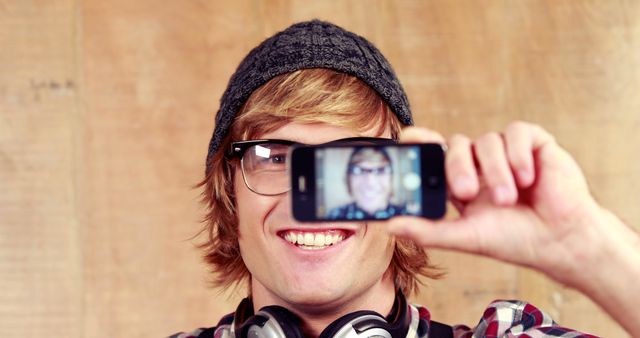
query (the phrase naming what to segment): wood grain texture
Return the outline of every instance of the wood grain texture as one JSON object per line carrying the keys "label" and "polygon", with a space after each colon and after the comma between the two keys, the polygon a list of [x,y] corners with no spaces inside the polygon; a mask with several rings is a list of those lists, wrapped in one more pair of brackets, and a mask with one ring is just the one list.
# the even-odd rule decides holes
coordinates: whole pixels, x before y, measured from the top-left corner
{"label": "wood grain texture", "polygon": [[79,249],[79,225],[75,216],[74,171],[74,132],[77,126],[77,91],[75,53],[75,10],[73,1],[60,0],[40,3],[31,1],[11,2],[0,2],[0,95],[0,336],[27,337],[45,336],[78,337],[82,316],[82,302],[81,253]]}
{"label": "wood grain texture", "polygon": [[[574,155],[588,177],[594,196],[628,223],[640,228],[640,211],[635,193],[640,187],[640,136],[640,3],[632,1],[379,1],[191,1],[111,0],[0,1],[0,256],[0,335],[32,337],[48,334],[56,337],[159,336],[216,323],[220,315],[232,311],[243,291],[207,289],[208,273],[192,240],[204,211],[198,203],[199,192],[191,187],[200,180],[215,111],[229,78],[244,55],[265,38],[297,21],[315,18],[329,20],[372,40],[390,60],[407,92],[418,124],[440,130],[445,136],[460,132],[474,136],[504,128],[509,121],[521,119],[542,124]],[[610,337],[626,336],[622,330],[587,298],[536,273],[482,258],[444,252],[431,252],[434,261],[448,271],[447,279],[429,282],[413,300],[428,306],[437,320],[474,326],[487,303],[497,298],[527,299],[552,314],[563,325]]]}

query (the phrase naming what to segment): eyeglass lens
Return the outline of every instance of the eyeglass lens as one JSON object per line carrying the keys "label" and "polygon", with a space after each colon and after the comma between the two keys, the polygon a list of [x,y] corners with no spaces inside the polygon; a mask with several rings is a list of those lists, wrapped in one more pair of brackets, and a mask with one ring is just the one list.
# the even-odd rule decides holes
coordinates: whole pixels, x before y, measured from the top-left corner
{"label": "eyeglass lens", "polygon": [[380,176],[382,175],[391,173],[391,167],[387,165],[383,166],[374,168],[366,168],[359,166],[353,166],[349,172],[353,175],[359,176],[370,175]]}
{"label": "eyeglass lens", "polygon": [[289,180],[287,168],[287,157],[290,146],[281,144],[269,143],[258,144],[247,149],[242,159],[242,168],[245,182],[250,189],[258,194],[273,195],[283,193],[289,190]]}
{"label": "eyeglass lens", "polygon": [[[290,189],[289,173],[287,168],[288,154],[291,145],[279,143],[271,143],[267,142],[251,146],[245,152],[241,161],[243,177],[248,188],[256,193],[264,195],[277,195],[286,192]],[[391,168],[387,166],[375,169],[358,168],[359,172],[353,174],[360,175],[369,174],[380,175],[390,173]],[[337,142],[354,145],[372,145],[377,143],[371,140],[368,141],[361,138],[355,138],[351,141],[348,139],[338,140]]]}

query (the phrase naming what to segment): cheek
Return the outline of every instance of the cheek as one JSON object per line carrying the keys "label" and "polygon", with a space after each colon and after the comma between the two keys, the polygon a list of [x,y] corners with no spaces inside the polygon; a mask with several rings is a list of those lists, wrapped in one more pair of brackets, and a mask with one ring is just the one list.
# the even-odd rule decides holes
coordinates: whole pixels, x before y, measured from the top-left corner
{"label": "cheek", "polygon": [[359,193],[361,188],[361,182],[356,179],[352,179],[350,185],[352,194],[353,193]]}
{"label": "cheek", "polygon": [[247,240],[257,229],[256,227],[261,223],[261,213],[260,200],[254,196],[259,196],[248,189],[243,180],[241,172],[236,172],[234,182],[236,201],[236,208],[238,220],[239,237],[241,245],[243,241]]}
{"label": "cheek", "polygon": [[391,190],[392,190],[393,185],[393,181],[391,177],[388,177],[384,182],[385,188],[390,191]]}
{"label": "cheek", "polygon": [[395,238],[389,235],[384,229],[383,224],[368,224],[373,243],[371,243],[368,256],[378,261],[371,266],[376,266],[377,273],[382,273],[388,269],[393,256],[395,245]]}
{"label": "cheek", "polygon": [[247,188],[240,172],[236,172],[234,183],[236,202],[236,208],[238,223],[238,239],[241,253],[244,263],[251,273],[255,273],[260,261],[260,252],[264,251],[264,241],[260,240],[265,236],[262,236],[263,230],[262,225],[262,221],[265,208],[263,208],[259,197],[262,197],[254,193]]}
{"label": "cheek", "polygon": [[273,197],[259,195],[249,190],[246,186],[243,180],[242,173],[237,171],[234,180],[234,184],[236,200],[236,210],[238,219],[239,235],[241,243],[264,232],[269,230],[264,228],[265,220],[272,211],[277,203],[278,199]]}

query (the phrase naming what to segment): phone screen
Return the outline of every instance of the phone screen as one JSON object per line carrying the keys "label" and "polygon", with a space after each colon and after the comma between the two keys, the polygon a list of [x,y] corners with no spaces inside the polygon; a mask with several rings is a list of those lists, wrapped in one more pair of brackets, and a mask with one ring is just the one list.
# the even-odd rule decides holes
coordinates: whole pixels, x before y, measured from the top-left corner
{"label": "phone screen", "polygon": [[315,153],[315,195],[316,206],[315,215],[316,219],[331,220],[387,219],[399,215],[422,215],[421,164],[421,150],[419,146],[392,147],[374,146],[352,147],[316,148]]}

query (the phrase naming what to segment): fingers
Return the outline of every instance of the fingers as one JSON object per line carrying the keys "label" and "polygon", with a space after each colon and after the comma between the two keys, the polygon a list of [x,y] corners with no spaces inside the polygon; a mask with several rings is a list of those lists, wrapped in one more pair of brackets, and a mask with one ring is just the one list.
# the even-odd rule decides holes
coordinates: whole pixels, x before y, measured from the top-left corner
{"label": "fingers", "polygon": [[[454,203],[458,201],[464,202],[471,200],[477,196],[479,189],[478,173],[476,172],[471,147],[471,142],[469,138],[459,134],[454,136],[449,140],[445,166],[446,172],[447,182],[451,190]],[[404,143],[416,142],[425,143],[446,143],[441,134],[429,129],[417,127],[408,127],[403,130],[399,140]]]}
{"label": "fingers", "polygon": [[488,133],[476,140],[473,145],[473,148],[483,176],[484,181],[487,185],[491,192],[493,202],[498,205],[513,205],[517,200],[518,195],[514,180],[505,150],[505,146],[502,137],[496,133]]}
{"label": "fingers", "polygon": [[454,198],[463,201],[468,201],[472,199],[478,194],[479,188],[478,174],[475,167],[471,146],[471,140],[467,137],[459,134],[455,134],[449,140],[445,166],[447,175],[447,181]]}
{"label": "fingers", "polygon": [[518,121],[508,125],[504,133],[504,138],[507,155],[511,169],[519,187],[524,189],[529,187],[533,184],[535,177],[535,170],[533,153],[552,138],[548,133],[538,126],[523,122]]}
{"label": "fingers", "polygon": [[[553,140],[552,136],[539,126],[519,121],[509,124],[502,134],[493,132],[484,135],[474,141],[463,135],[456,134],[449,138],[447,143],[448,147],[445,166],[446,166],[447,180],[451,194],[454,200],[468,202],[477,198],[483,186],[486,186],[494,204],[507,206],[515,204],[518,199],[518,189],[527,189],[534,183],[536,174],[534,160],[534,153]],[[401,142],[423,142],[444,143],[444,138],[438,133],[427,128],[411,127],[404,129],[400,137]]]}

